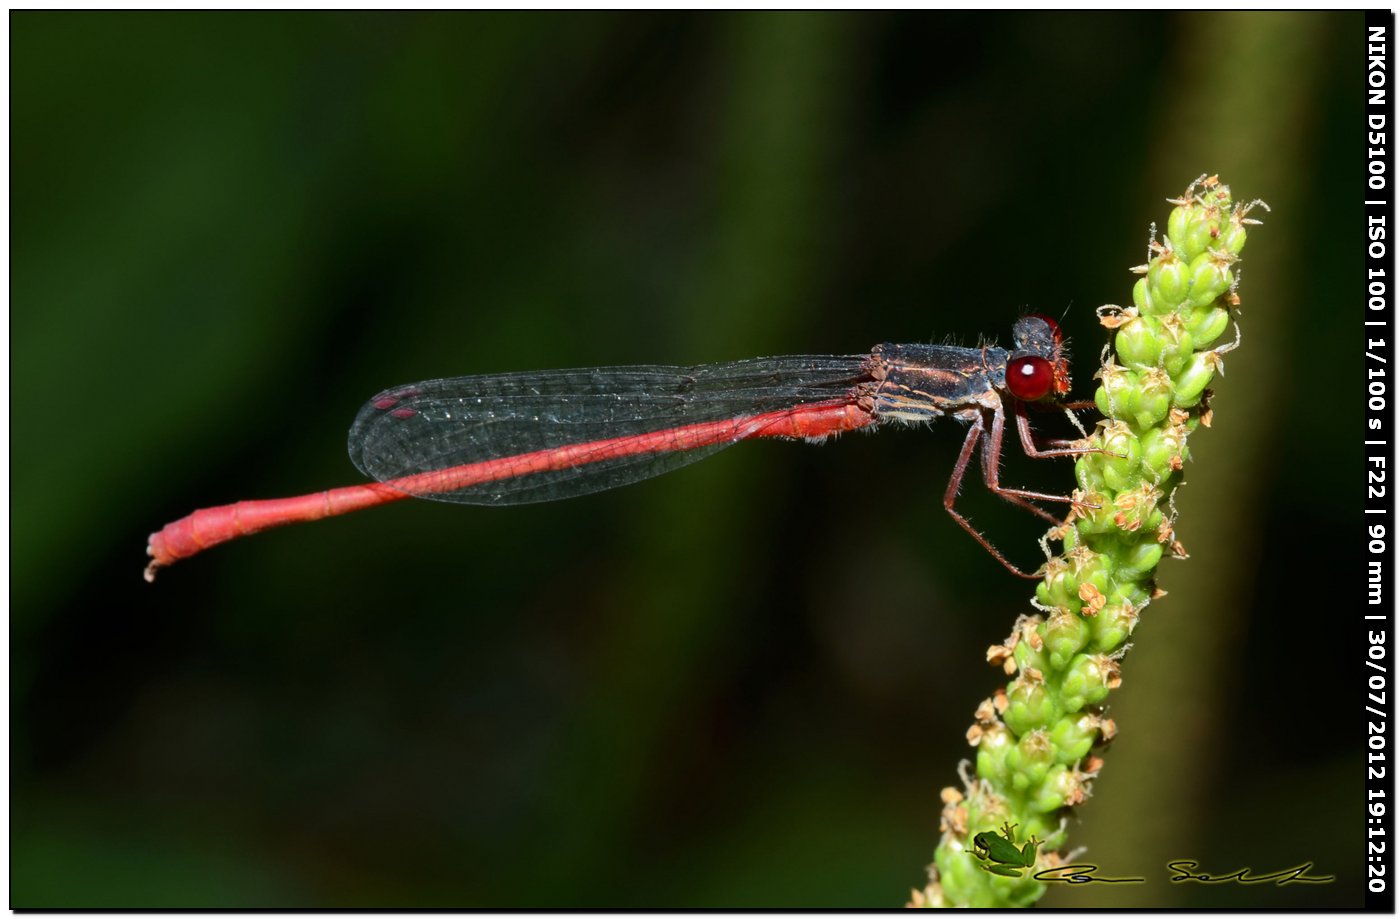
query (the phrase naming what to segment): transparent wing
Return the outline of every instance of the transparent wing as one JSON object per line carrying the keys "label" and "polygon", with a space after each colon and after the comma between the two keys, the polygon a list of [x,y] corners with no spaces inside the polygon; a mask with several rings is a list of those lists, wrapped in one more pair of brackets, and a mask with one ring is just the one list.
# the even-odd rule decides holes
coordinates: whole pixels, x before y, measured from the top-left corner
{"label": "transparent wing", "polygon": [[763,416],[804,405],[854,399],[853,389],[869,379],[866,355],[766,358],[688,367],[642,366],[472,376],[430,381],[387,390],[369,401],[360,411],[349,433],[349,453],[354,464],[368,476],[416,496],[455,503],[505,505],[553,500],[605,490],[667,472],[774,427]]}

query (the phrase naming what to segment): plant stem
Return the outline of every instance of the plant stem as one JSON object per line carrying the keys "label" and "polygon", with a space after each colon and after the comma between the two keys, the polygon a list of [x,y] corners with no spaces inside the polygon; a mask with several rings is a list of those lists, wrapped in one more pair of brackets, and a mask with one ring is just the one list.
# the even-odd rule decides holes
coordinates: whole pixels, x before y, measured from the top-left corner
{"label": "plant stem", "polygon": [[[1008,639],[988,650],[988,660],[1015,678],[980,705],[967,739],[977,749],[975,777],[962,768],[963,787],[943,789],[942,835],[925,888],[914,892],[910,906],[1029,907],[1047,888],[1034,874],[1062,864],[1069,810],[1084,801],[1104,761],[1093,750],[1111,740],[1117,728],[1104,713],[1104,701],[1121,683],[1119,664],[1143,609],[1160,594],[1153,580],[1163,554],[1187,557],[1175,534],[1174,492],[1181,482],[1191,433],[1212,422],[1207,388],[1241,338],[1226,336],[1238,298],[1233,268],[1245,243],[1252,205],[1235,204],[1218,178],[1201,176],[1176,200],[1163,237],[1152,241],[1149,263],[1133,269],[1140,274],[1130,307],[1101,307],[1101,324],[1114,331],[1114,344],[1101,366],[1095,401],[1104,416],[1088,444],[1099,452],[1078,459],[1076,504],[1064,524],[1047,534],[1063,545],[1061,554],[1047,561],[1032,604],[1038,612],[1018,618]],[[1011,825],[1018,843],[1034,838],[1041,844],[1037,863],[1015,878],[992,872],[971,852],[974,836]]]}

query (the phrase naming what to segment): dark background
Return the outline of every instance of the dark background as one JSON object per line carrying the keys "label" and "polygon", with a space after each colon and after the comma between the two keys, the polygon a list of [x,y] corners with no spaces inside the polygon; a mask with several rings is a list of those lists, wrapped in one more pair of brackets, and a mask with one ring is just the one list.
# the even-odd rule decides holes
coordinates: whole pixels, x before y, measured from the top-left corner
{"label": "dark background", "polygon": [[[1354,706],[1361,418],[1362,17],[1358,14],[1116,15],[111,14],[11,14],[11,851],[12,906],[888,906],[903,903],[938,841],[939,787],[954,783],[975,705],[1005,679],[982,660],[1032,594],[956,528],[939,503],[961,432],[956,425],[848,436],[822,447],[751,443],[656,481],[564,503],[492,510],[414,502],[236,542],[142,582],[146,533],[198,507],[358,482],[343,445],[362,400],[393,383],[470,373],[645,362],[683,364],[780,353],[859,353],[879,341],[1003,340],[1023,310],[1065,315],[1084,397],[1103,341],[1093,308],[1127,301],[1149,234],[1190,179],[1207,170],[1274,207],[1245,249],[1243,344],[1216,385],[1216,426],[1195,436],[1178,531],[1193,558],[1166,564],[1111,705],[1122,732],[1070,839],[1113,876],[1146,875],[1146,885],[1051,891],[1045,905],[1361,905],[1361,746]],[[1336,884],[1285,888],[1169,885],[1165,861],[1189,857],[1220,873],[1313,863]],[[1041,524],[970,485],[965,507],[1013,560],[1034,564]],[[1011,451],[1005,480],[1067,492],[1069,463],[1035,463]]]}

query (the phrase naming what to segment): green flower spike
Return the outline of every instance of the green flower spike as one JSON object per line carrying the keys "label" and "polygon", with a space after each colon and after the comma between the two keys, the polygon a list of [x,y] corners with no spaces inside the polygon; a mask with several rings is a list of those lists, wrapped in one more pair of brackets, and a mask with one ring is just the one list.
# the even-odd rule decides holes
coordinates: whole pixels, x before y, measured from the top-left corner
{"label": "green flower spike", "polygon": [[[929,868],[930,883],[914,892],[909,906],[1012,907],[1033,905],[1046,886],[1034,874],[1063,863],[1068,809],[1085,801],[1103,761],[1094,753],[1117,733],[1103,705],[1120,681],[1120,658],[1145,606],[1161,594],[1152,581],[1162,556],[1187,557],[1175,536],[1173,495],[1189,456],[1189,434],[1211,420],[1208,386],[1239,341],[1219,345],[1238,303],[1236,270],[1255,204],[1237,205],[1216,176],[1197,178],[1179,198],[1158,240],[1154,229],[1149,264],[1132,269],[1141,276],[1133,290],[1133,306],[1099,309],[1102,325],[1114,331],[1114,351],[1106,352],[1094,401],[1104,416],[1088,444],[1099,451],[1079,458],[1076,466],[1077,500],[1065,523],[1048,534],[1064,551],[1047,561],[1032,604],[1039,614],[1021,617],[1004,643],[989,648],[988,661],[1014,678],[977,709],[976,722],[966,736],[976,751],[974,777],[966,761],[960,769],[964,787],[943,789],[942,837]],[[1005,864],[988,866],[987,848],[1035,864],[1011,871]]]}

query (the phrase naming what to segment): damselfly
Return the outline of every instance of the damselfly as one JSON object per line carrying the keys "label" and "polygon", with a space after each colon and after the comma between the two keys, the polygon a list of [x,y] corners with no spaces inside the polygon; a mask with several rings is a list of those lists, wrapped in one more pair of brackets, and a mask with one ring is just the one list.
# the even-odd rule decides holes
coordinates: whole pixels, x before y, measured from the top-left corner
{"label": "damselfly", "polygon": [[429,381],[388,390],[372,398],[360,411],[349,434],[349,452],[357,468],[378,482],[333,489],[294,498],[248,501],[195,511],[149,537],[147,581],[160,569],[219,543],[273,527],[334,516],[409,497],[476,505],[512,505],[574,497],[631,483],[678,468],[742,440],[769,438],[820,440],[839,433],[897,423],[919,425],[947,415],[970,424],[942,500],[950,516],[1015,575],[1034,577],[1011,564],[954,506],[961,482],[980,444],[982,477],[991,492],[1056,524],[1060,521],[1030,501],[1072,502],[1072,498],[1000,485],[999,468],[1008,404],[1015,417],[1022,449],[1035,458],[1074,456],[1095,451],[1060,440],[1040,448],[1031,431],[1025,406],[1035,403],[1057,404],[1070,388],[1069,369],[1059,326],[1046,316],[1029,315],[1014,323],[1012,348],[883,344],[864,355],[765,358],[687,367],[642,366],[474,376]]}

